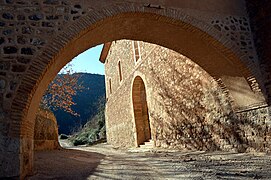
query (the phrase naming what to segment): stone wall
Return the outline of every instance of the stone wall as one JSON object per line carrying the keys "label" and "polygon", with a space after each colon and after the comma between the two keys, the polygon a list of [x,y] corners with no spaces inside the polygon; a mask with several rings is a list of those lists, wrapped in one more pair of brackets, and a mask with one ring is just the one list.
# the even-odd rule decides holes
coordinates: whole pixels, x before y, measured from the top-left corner
{"label": "stone wall", "polygon": [[58,128],[56,119],[53,113],[47,110],[39,109],[37,113],[35,125],[34,144],[34,150],[38,151],[41,150],[50,150],[59,149],[60,147],[58,140]]}
{"label": "stone wall", "polygon": [[235,124],[235,126],[239,126],[239,128],[242,133],[243,137],[244,145],[247,149],[247,151],[259,151],[266,152],[270,153],[271,151],[271,108],[267,106],[262,106],[264,107],[259,107],[243,111],[237,112],[236,113],[238,121],[238,124]]}
{"label": "stone wall", "polygon": [[[108,142],[116,146],[127,147],[136,146],[136,130],[133,111],[132,92],[132,87],[133,81],[136,76],[140,76],[143,80],[146,87],[152,138],[158,147],[171,148],[176,148],[184,150],[214,150],[243,151],[247,150],[268,151],[270,146],[268,133],[271,126],[269,112],[264,108],[236,112],[231,101],[230,94],[221,88],[220,80],[216,80],[188,58],[173,51],[154,44],[139,42],[139,58],[137,63],[134,48],[137,44],[132,41],[125,40],[112,43],[110,51],[105,63],[105,67],[107,94],[106,118],[107,128],[107,136]],[[121,63],[122,81],[120,78],[118,64]],[[111,82],[111,94],[109,91],[109,78]],[[252,136],[251,132],[252,130],[256,132]]]}
{"label": "stone wall", "polygon": [[[115,42],[111,43],[113,44],[110,51],[113,52],[109,54],[105,64],[106,91],[107,100],[106,107],[106,122],[107,142],[116,146],[123,147],[130,147],[136,145],[135,131],[135,127],[134,122],[130,120],[133,119],[133,112],[131,100],[132,76],[131,71],[132,73],[134,68],[133,63],[133,56],[131,47],[131,43],[125,42],[127,43],[122,43],[120,48],[116,46]],[[118,71],[118,64],[119,60],[121,63],[122,74],[123,80],[120,82]],[[109,88],[109,81],[111,81],[111,94]]]}

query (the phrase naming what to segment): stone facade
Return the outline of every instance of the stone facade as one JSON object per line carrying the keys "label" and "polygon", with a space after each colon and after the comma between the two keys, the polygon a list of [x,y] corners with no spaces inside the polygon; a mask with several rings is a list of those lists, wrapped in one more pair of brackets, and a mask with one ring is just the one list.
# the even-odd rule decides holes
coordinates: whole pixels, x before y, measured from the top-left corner
{"label": "stone facade", "polygon": [[[245,0],[208,0],[204,1],[192,0],[187,1],[171,0],[91,0],[87,1],[71,0],[38,0],[32,1],[10,0],[0,0],[0,177],[17,177],[22,178],[31,172],[33,164],[33,157],[35,117],[41,97],[50,82],[59,71],[63,67],[73,58],[87,49],[102,43],[111,42],[115,40],[126,39],[140,40],[161,45],[184,55],[188,57],[227,87],[231,86],[229,90],[240,110],[248,107],[258,107],[266,104],[265,98],[270,97],[269,85],[270,79],[268,66],[261,66],[269,63],[268,57],[263,61],[258,59],[257,54],[261,57],[269,51],[268,40],[263,51],[258,47],[256,51],[250,27],[263,27],[261,22],[257,24],[254,17],[248,17]],[[255,39],[260,40],[263,45],[265,40],[259,30],[255,34]],[[258,9],[267,8],[267,14],[269,1],[265,1],[262,7],[255,6],[251,9]],[[244,93],[241,89],[244,85],[246,89]],[[241,98],[245,93],[247,98]]]}
{"label": "stone facade", "polygon": [[35,125],[34,144],[34,150],[38,151],[41,150],[50,150],[59,149],[60,147],[58,140],[58,128],[56,119],[53,113],[47,110],[45,110],[39,109],[37,113]]}
{"label": "stone facade", "polygon": [[259,107],[245,111],[237,112],[236,113],[238,121],[236,122],[239,123],[234,126],[238,126],[241,132],[242,132],[244,145],[247,149],[247,151],[258,151],[271,153],[271,119],[271,108],[269,107],[263,106],[265,107]]}
{"label": "stone facade", "polygon": [[[183,150],[204,150],[249,151],[253,150],[270,152],[271,148],[270,139],[271,126],[270,111],[267,107],[259,107],[255,109],[245,109],[241,110],[236,104],[226,86],[221,86],[220,81],[215,79],[188,58],[173,51],[153,44],[135,41],[124,40],[113,42],[108,50],[107,57],[105,61],[105,68],[107,95],[106,115],[107,131],[107,138],[108,142],[116,146],[124,147],[139,146],[138,138],[142,139],[140,136],[137,115],[138,107],[135,103],[140,97],[136,95],[134,84],[139,76],[145,85],[146,95],[151,132],[152,139],[157,147],[171,148],[175,148]],[[140,110],[143,115],[144,108]]]}

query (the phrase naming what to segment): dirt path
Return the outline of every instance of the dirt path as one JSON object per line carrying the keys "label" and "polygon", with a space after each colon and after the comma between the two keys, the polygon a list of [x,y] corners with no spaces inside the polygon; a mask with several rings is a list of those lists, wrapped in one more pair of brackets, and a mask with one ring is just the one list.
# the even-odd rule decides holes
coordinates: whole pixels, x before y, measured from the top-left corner
{"label": "dirt path", "polygon": [[254,179],[271,179],[271,157],[263,154],[245,154],[218,152],[211,153],[199,152],[182,153],[180,152],[161,152],[157,151],[151,152],[129,152],[126,150],[117,150],[106,144],[102,144],[90,147],[73,147],[69,149],[57,151],[47,151],[35,153],[35,175],[28,179],[126,179],[175,179],[183,179],[187,180],[192,179],[198,180],[205,179],[241,179],[245,180]]}

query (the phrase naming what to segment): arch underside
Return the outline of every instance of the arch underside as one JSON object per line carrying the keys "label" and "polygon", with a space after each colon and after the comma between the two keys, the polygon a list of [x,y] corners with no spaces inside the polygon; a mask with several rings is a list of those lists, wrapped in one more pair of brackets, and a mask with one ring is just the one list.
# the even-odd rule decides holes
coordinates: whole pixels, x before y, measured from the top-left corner
{"label": "arch underside", "polygon": [[[248,70],[240,60],[233,53],[229,54],[231,51],[208,34],[195,27],[183,22],[162,16],[149,13],[122,13],[99,21],[85,29],[81,29],[76,36],[71,38],[67,43],[63,43],[59,49],[54,53],[52,58],[48,59],[46,63],[41,64],[37,62],[31,67],[22,82],[19,90],[25,97],[27,87],[28,99],[25,98],[23,108],[30,109],[35,111],[38,106],[40,98],[50,82],[61,69],[76,56],[86,50],[96,45],[117,40],[123,39],[140,40],[160,45],[176,51],[188,57],[213,76],[218,77],[228,76],[233,77],[242,77],[251,76]],[[23,120],[27,120],[27,124],[32,123],[36,113],[28,112]],[[39,55],[41,56],[47,53],[52,54],[52,48],[56,49],[54,41],[46,50]],[[27,80],[31,74],[39,74],[32,86]],[[14,101],[13,105],[18,106],[17,102],[22,102],[22,94],[18,93]],[[60,37],[66,34],[58,36],[56,41],[61,41]],[[34,68],[35,64],[37,64],[37,68]],[[38,57],[36,61],[41,60]],[[20,88],[23,88],[22,92]]]}

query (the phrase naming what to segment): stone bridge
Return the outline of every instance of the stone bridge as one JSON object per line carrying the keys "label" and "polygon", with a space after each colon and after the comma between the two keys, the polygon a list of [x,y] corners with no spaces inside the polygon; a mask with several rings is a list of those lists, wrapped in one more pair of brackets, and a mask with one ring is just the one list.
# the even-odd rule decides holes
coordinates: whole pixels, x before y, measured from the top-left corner
{"label": "stone bridge", "polygon": [[174,50],[188,57],[198,64],[218,81],[225,90],[231,93],[237,111],[248,111],[252,109],[269,106],[271,101],[270,42],[270,19],[266,22],[266,18],[271,15],[270,11],[271,3],[266,2],[256,3],[251,0],[202,0],[186,0],[182,1],[176,0],[90,0],[86,1],[72,0],[0,0],[0,7],[0,104],[0,177],[13,177],[22,179],[27,175],[31,174],[33,166],[33,149],[34,121],[41,97],[50,82],[60,70],[64,66],[76,56],[86,50],[96,45],[116,40],[125,39],[139,40],[157,44]]}

